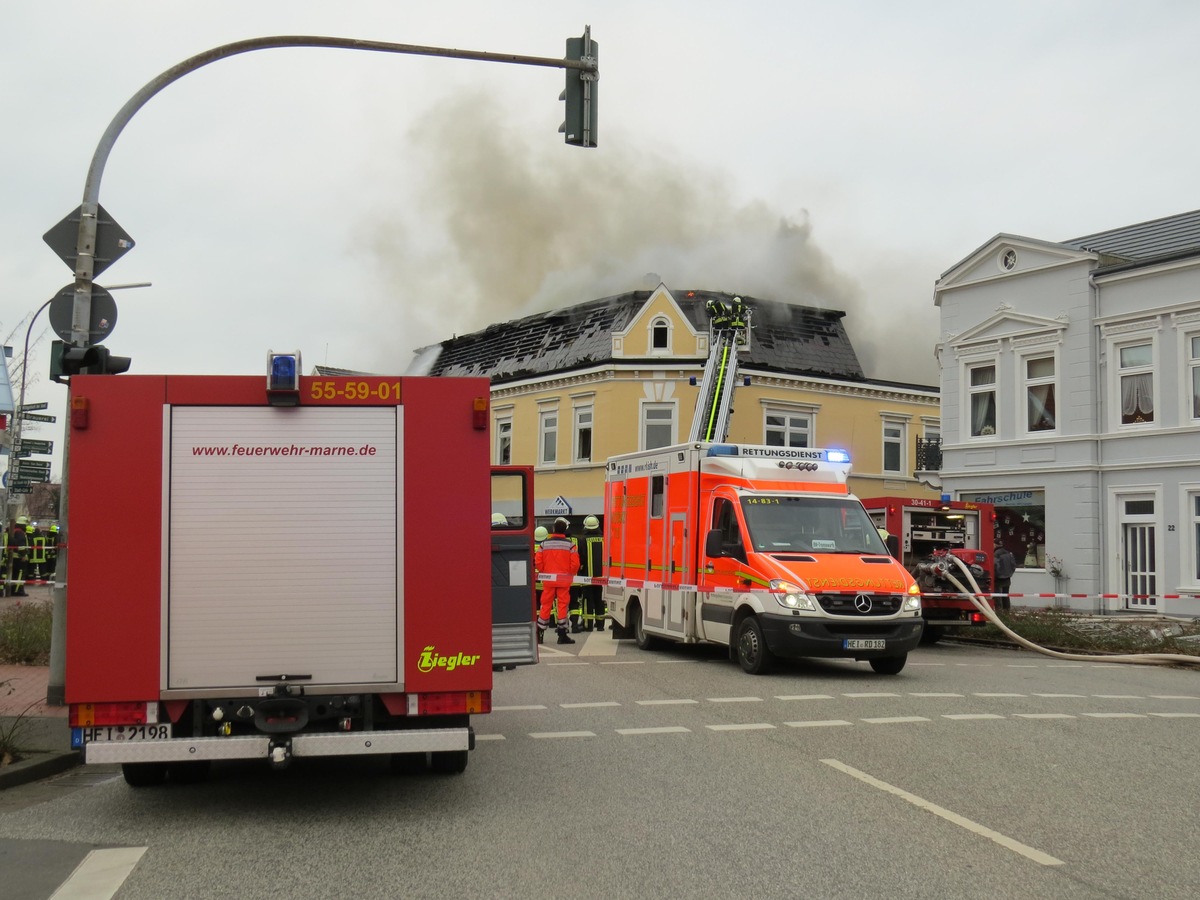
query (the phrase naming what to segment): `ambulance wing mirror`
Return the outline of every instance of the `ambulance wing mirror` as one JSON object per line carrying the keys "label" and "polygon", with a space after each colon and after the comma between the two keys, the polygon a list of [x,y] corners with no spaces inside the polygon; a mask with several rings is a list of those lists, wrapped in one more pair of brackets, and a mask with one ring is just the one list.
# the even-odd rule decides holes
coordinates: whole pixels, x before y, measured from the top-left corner
{"label": "ambulance wing mirror", "polygon": [[705,554],[710,558],[717,558],[727,555],[724,551],[724,543],[722,537],[722,533],[720,529],[712,529],[707,534],[705,544]]}

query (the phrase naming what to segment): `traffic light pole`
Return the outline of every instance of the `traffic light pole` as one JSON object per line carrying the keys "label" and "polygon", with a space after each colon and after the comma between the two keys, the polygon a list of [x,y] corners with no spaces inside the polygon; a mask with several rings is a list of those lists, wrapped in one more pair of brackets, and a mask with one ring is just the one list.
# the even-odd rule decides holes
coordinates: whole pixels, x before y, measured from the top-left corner
{"label": "traffic light pole", "polygon": [[[594,75],[599,71],[595,59],[559,59],[322,36],[286,35],[249,39],[219,46],[187,59],[157,76],[129,99],[109,124],[94,153],[85,183],[75,257],[75,283],[70,345],[87,348],[91,342],[91,310],[99,209],[100,183],[106,163],[117,138],[135,114],[154,96],[170,84],[187,74],[217,61],[253,51],[289,47],[315,47],[429,56],[579,70]],[[60,706],[65,704],[65,652],[68,560],[70,545],[68,514],[70,410],[64,428],[60,513],[60,539],[62,546],[57,558],[55,583],[52,591],[53,619],[47,704]]]}

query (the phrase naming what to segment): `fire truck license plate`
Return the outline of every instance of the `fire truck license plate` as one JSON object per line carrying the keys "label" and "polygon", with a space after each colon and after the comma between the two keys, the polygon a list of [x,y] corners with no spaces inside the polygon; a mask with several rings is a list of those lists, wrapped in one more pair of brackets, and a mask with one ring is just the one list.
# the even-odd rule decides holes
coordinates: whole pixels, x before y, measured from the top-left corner
{"label": "fire truck license plate", "polygon": [[72,745],[94,742],[134,741],[165,739],[172,738],[172,725],[167,723],[140,725],[80,727],[72,729],[78,739]]}
{"label": "fire truck license plate", "polygon": [[844,639],[843,644],[844,649],[863,650],[879,650],[886,649],[886,641],[882,639]]}

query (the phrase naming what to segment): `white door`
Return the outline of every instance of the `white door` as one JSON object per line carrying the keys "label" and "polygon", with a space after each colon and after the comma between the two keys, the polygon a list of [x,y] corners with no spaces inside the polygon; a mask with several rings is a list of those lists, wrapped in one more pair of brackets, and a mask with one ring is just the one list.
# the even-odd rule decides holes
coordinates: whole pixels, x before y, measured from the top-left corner
{"label": "white door", "polygon": [[1150,495],[1128,495],[1118,498],[1119,520],[1121,531],[1121,562],[1123,573],[1123,591],[1128,609],[1151,610],[1157,609],[1157,596],[1155,498]]}

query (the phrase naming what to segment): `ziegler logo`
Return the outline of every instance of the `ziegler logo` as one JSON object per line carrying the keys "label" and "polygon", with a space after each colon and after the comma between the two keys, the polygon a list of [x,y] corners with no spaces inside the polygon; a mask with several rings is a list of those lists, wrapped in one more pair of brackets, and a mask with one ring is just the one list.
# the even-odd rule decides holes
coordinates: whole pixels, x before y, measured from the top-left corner
{"label": "ziegler logo", "polygon": [[419,671],[427,673],[436,668],[443,668],[449,673],[461,666],[473,666],[480,659],[480,655],[472,655],[460,653],[449,656],[442,656],[437,654],[434,645],[429,645],[424,648],[417,662],[417,667]]}

